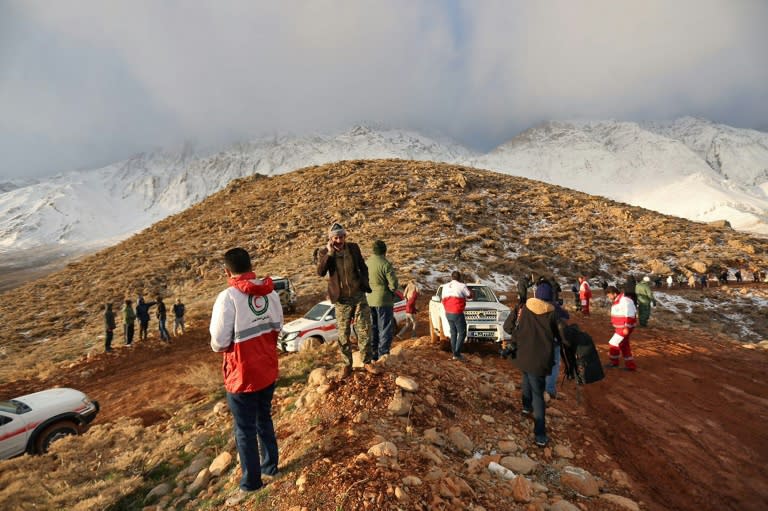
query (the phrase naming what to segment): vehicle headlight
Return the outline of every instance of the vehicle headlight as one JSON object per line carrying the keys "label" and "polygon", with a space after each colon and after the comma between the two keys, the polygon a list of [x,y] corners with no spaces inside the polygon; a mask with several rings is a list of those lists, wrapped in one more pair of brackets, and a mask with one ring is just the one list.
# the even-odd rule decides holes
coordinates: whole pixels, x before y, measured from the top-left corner
{"label": "vehicle headlight", "polygon": [[293,331],[295,332],[284,332],[283,340],[286,341],[291,341],[298,337],[299,333],[298,331]]}
{"label": "vehicle headlight", "polygon": [[497,321],[502,323],[506,320],[509,315],[511,311],[507,310],[503,310],[501,311],[497,311]]}

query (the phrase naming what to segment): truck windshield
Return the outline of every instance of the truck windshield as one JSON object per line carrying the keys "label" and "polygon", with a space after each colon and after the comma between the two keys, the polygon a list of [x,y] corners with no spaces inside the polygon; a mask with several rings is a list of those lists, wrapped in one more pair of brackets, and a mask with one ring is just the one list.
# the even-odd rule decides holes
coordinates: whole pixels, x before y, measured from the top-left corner
{"label": "truck windshield", "polygon": [[473,301],[478,302],[495,302],[497,301],[495,296],[491,289],[485,286],[472,286],[468,286],[474,295]]}
{"label": "truck windshield", "polygon": [[321,320],[327,312],[331,306],[324,304],[317,304],[304,315],[304,319],[317,320]]}

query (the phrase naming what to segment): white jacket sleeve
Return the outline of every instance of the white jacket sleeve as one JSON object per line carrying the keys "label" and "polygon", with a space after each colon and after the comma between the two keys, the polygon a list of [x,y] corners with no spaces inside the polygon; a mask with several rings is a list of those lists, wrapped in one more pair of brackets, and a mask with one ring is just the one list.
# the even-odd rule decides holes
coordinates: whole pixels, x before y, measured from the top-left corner
{"label": "white jacket sleeve", "polygon": [[230,346],[234,340],[235,308],[232,300],[226,290],[218,295],[213,307],[210,326],[211,342],[211,347],[214,352],[219,352],[226,351]]}

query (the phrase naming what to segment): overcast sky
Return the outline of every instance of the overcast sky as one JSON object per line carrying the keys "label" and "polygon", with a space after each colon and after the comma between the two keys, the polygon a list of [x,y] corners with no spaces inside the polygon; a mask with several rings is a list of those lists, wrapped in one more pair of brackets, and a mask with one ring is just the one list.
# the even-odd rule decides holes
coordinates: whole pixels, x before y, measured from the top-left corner
{"label": "overcast sky", "polygon": [[665,120],[689,114],[744,128],[768,129],[768,2],[761,0],[526,1],[330,0],[230,1],[0,0],[0,178],[45,175],[67,170],[97,167],[140,151],[192,139],[205,144],[221,144],[276,132],[302,133],[343,129],[357,123],[372,122],[448,136],[473,148],[484,151],[547,119]]}

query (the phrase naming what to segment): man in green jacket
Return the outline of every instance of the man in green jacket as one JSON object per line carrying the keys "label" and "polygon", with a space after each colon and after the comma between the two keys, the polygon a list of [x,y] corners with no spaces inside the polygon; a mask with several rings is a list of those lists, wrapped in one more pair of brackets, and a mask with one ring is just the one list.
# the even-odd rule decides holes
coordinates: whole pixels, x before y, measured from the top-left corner
{"label": "man in green jacket", "polygon": [[132,346],[132,343],[134,335],[136,315],[133,309],[131,300],[125,300],[124,306],[122,310],[124,333],[124,342],[126,346]]}
{"label": "man in green jacket", "polygon": [[646,327],[651,314],[651,306],[657,304],[649,284],[650,279],[647,275],[640,283],[636,284],[635,291],[637,298],[639,326]]}
{"label": "man in green jacket", "polygon": [[393,308],[396,298],[395,292],[399,286],[395,270],[391,262],[385,258],[387,247],[385,242],[377,239],[373,244],[373,254],[366,262],[369,272],[369,281],[372,293],[367,294],[367,301],[371,311],[372,324],[371,329],[371,346],[372,358],[376,360],[389,354],[394,334],[395,323],[394,319]]}

